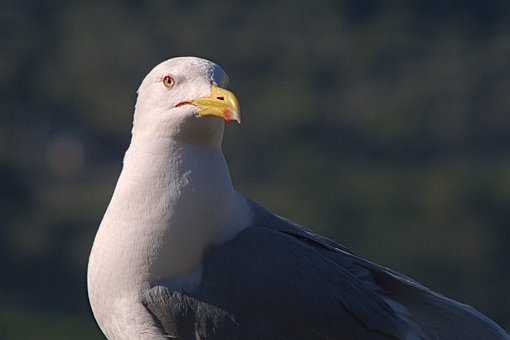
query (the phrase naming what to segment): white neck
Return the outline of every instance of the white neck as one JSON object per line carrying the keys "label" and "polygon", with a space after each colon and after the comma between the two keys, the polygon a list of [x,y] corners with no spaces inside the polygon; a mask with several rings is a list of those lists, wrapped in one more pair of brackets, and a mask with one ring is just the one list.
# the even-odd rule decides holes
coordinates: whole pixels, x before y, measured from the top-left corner
{"label": "white neck", "polygon": [[167,282],[180,277],[189,275],[199,267],[204,253],[209,246],[222,243],[232,238],[249,224],[251,218],[248,206],[243,197],[234,190],[225,159],[220,149],[196,146],[177,142],[167,139],[151,139],[134,136],[124,159],[124,166],[111,201],[100,227],[94,243],[89,271],[93,271],[93,267],[105,267],[99,272],[109,271],[109,279],[133,289],[139,289],[141,285],[163,281]]}

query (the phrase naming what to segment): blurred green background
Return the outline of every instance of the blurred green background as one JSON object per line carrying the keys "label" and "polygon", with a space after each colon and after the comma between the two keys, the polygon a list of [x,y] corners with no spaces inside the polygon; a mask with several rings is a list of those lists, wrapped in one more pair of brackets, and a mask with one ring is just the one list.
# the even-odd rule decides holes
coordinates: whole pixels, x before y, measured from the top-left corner
{"label": "blurred green background", "polygon": [[224,147],[237,189],[273,210],[334,239],[369,258],[410,275],[442,293],[475,306],[509,330],[510,326],[510,273],[508,269],[510,205],[510,13],[509,1],[372,1],[248,1],[232,3],[209,1],[71,1],[6,1],[0,15],[0,86],[2,93],[0,105],[0,254],[2,269],[0,281],[0,339],[103,339],[89,310],[86,291],[86,264],[92,241],[114,187],[129,138],[137,87],[150,68],[170,56],[191,55],[206,57],[224,66],[243,107],[243,126],[228,128]]}

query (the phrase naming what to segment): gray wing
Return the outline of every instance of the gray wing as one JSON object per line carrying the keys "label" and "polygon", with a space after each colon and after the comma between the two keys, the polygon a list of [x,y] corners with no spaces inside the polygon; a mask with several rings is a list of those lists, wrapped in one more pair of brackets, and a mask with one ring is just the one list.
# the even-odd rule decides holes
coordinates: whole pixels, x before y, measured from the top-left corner
{"label": "gray wing", "polygon": [[192,292],[170,291],[166,286],[155,286],[144,294],[144,304],[167,335],[181,339],[263,339],[267,340],[286,339],[305,339],[372,340],[395,339],[413,340],[444,339],[509,339],[503,330],[475,310],[434,293],[408,278],[356,256],[340,245],[312,233],[281,218],[254,204],[257,213],[253,226],[240,233],[235,239],[211,251],[203,262],[202,284]]}
{"label": "gray wing", "polygon": [[306,229],[270,212],[253,202],[254,209],[258,209],[259,220],[257,224],[262,224],[276,230],[287,233],[303,240],[315,244],[322,254],[345,266],[358,275],[368,275],[368,279],[376,286],[381,295],[390,305],[394,306],[396,311],[403,317],[414,321],[430,339],[451,339],[455,340],[496,339],[510,340],[510,335],[493,321],[472,307],[451,299],[431,290],[409,277],[382,266],[373,263],[364,258],[357,256],[344,247],[328,239],[315,234]]}
{"label": "gray wing", "polygon": [[244,231],[233,240],[211,252],[203,264],[202,284],[195,292],[172,292],[162,286],[153,287],[145,296],[145,304],[168,334],[184,339],[262,339],[266,340],[281,339],[371,339],[375,340],[390,339],[407,339],[404,335],[414,333],[410,326],[397,317],[390,306],[368,285],[340,265],[323,256],[312,247],[290,235],[264,227],[252,227]]}

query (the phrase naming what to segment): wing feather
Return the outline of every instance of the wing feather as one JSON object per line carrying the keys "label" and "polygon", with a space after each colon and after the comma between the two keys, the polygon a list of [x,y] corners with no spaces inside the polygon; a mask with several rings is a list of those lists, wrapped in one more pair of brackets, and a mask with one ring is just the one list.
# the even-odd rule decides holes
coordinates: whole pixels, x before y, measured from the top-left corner
{"label": "wing feather", "polygon": [[156,285],[143,294],[143,302],[168,336],[180,339],[203,339],[212,340],[247,339],[282,340],[286,339],[369,340],[397,339],[408,340],[493,340],[509,340],[508,334],[495,323],[471,307],[459,303],[434,292],[408,277],[355,255],[346,248],[276,215],[253,203],[256,218],[252,226],[227,243],[211,250],[204,259],[201,285],[192,291],[171,291],[172,285]]}

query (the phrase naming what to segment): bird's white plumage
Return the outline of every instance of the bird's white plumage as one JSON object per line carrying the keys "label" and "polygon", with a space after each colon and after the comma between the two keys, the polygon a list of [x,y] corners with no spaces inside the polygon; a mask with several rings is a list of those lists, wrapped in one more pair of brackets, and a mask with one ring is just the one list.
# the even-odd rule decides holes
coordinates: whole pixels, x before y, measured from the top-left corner
{"label": "bird's white plumage", "polygon": [[[88,277],[89,296],[94,315],[109,340],[132,339],[160,340],[176,337],[184,339],[353,339],[380,340],[389,338],[406,340],[479,339],[509,339],[508,334],[495,323],[474,309],[436,293],[407,277],[355,255],[341,246],[275,215],[241,196],[233,188],[226,162],[221,150],[224,122],[217,118],[198,118],[196,106],[181,103],[211,95],[212,84],[223,83],[227,76],[220,67],[206,60],[188,57],[171,59],[158,65],[147,75],[139,89],[131,143],[124,159],[123,169],[109,206],[97,234],[89,260]],[[170,74],[176,82],[172,88],[163,86],[162,79]]]}
{"label": "bird's white plumage", "polygon": [[[244,198],[233,189],[227,165],[221,150],[221,141],[224,123],[218,118],[196,118],[195,107],[188,105],[174,107],[176,103],[208,95],[215,76],[223,71],[211,62],[196,58],[177,58],[158,65],[145,79],[139,89],[131,143],[126,153],[122,171],[110,203],[95,239],[89,262],[88,275],[89,297],[94,314],[100,326],[109,339],[135,339],[141,333],[154,335],[154,339],[162,339],[160,331],[152,324],[153,320],[140,303],[140,292],[151,285],[163,282],[175,288],[188,289],[200,281],[200,264],[205,250],[212,245],[219,244],[230,239],[249,224],[250,213]],[[161,77],[170,72],[177,81],[173,91],[168,91],[161,83]]]}

